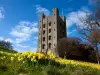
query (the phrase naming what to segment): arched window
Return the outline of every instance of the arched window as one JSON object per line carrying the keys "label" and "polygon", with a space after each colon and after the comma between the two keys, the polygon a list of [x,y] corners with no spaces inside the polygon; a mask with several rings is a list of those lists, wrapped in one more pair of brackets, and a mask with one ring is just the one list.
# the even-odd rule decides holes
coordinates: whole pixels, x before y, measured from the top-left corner
{"label": "arched window", "polygon": [[45,45],[44,43],[42,49],[45,49]]}
{"label": "arched window", "polygon": [[45,28],[45,24],[43,24],[43,28]]}
{"label": "arched window", "polygon": [[43,37],[43,41],[45,41],[45,37]]}
{"label": "arched window", "polygon": [[51,22],[49,22],[49,26],[51,26]]}
{"label": "arched window", "polygon": [[45,34],[45,30],[43,30],[43,34]]}
{"label": "arched window", "polygon": [[51,43],[49,43],[49,48],[51,48]]}
{"label": "arched window", "polygon": [[51,40],[51,36],[49,36],[49,40]]}
{"label": "arched window", "polygon": [[49,33],[51,33],[51,29],[49,29]]}

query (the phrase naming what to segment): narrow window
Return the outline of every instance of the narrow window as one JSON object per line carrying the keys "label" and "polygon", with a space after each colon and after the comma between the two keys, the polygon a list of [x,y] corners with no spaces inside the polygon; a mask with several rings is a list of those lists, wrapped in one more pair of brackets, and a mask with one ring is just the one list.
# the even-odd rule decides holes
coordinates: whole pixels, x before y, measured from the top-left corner
{"label": "narrow window", "polygon": [[51,43],[49,43],[49,48],[51,48]]}
{"label": "narrow window", "polygon": [[45,49],[45,44],[43,44],[43,49]]}
{"label": "narrow window", "polygon": [[49,34],[51,31],[51,29],[49,29]]}
{"label": "narrow window", "polygon": [[51,26],[51,22],[49,22],[49,26]]}
{"label": "narrow window", "polygon": [[43,41],[45,41],[45,37],[43,37]]}
{"label": "narrow window", "polygon": [[43,28],[45,28],[45,24],[43,24]]}
{"label": "narrow window", "polygon": [[62,25],[62,23],[59,24]]}
{"label": "narrow window", "polygon": [[51,40],[51,36],[49,36],[49,40]]}
{"label": "narrow window", "polygon": [[44,29],[43,34],[45,34],[45,30]]}

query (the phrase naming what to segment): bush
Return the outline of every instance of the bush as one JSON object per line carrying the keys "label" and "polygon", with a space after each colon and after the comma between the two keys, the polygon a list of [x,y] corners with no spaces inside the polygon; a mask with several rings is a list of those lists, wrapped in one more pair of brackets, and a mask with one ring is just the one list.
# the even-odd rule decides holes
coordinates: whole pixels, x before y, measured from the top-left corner
{"label": "bush", "polygon": [[87,61],[92,62],[96,62],[96,57],[94,49],[89,45],[85,44],[82,44],[80,40],[81,39],[75,38],[63,38],[58,41],[58,46],[57,50],[59,57],[70,59],[76,60]]}

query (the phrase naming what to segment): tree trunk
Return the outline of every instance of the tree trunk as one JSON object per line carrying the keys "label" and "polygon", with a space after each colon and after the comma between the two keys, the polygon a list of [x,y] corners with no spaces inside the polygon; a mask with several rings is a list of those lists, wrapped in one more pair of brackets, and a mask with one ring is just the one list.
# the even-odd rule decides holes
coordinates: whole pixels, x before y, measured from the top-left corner
{"label": "tree trunk", "polygon": [[96,53],[96,56],[98,64],[100,64],[99,54],[97,45],[96,47],[96,51],[95,49]]}

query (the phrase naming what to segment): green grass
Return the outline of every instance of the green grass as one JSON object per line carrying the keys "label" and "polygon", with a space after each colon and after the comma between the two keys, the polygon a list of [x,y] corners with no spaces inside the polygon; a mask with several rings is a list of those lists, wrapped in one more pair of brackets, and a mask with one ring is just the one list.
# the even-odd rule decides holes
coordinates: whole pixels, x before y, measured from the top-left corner
{"label": "green grass", "polygon": [[[9,59],[6,59],[2,61],[0,59],[0,74],[3,75],[100,75],[100,70],[98,69],[93,68],[84,66],[69,64],[63,65],[59,64],[61,65],[55,65],[49,64],[43,65],[42,63],[42,65],[38,63],[37,64],[33,64],[29,65],[26,63],[18,62],[16,61],[10,62]],[[1,55],[2,53],[2,56],[7,55],[5,56],[9,56],[12,54],[8,52],[0,52]]]}
{"label": "green grass", "polygon": [[50,65],[44,65],[46,66],[42,65],[37,65],[33,66],[35,65],[27,66],[26,65],[21,63],[17,63],[13,62],[13,63],[2,64],[2,66],[0,63],[0,74],[5,75],[16,75],[20,74],[33,75],[100,75],[100,71],[95,69],[87,68],[88,67],[75,66],[68,64],[64,67],[58,67]]}

